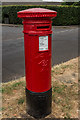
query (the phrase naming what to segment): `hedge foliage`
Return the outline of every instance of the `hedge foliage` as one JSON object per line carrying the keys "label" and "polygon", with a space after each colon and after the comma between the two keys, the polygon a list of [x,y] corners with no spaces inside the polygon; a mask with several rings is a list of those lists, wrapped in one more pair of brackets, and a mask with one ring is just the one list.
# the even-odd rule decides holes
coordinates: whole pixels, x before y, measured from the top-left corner
{"label": "hedge foliage", "polygon": [[64,6],[60,5],[56,6],[57,5],[16,5],[10,6],[11,5],[7,6],[3,6],[2,9],[2,21],[4,24],[4,19],[6,15],[9,16],[9,23],[11,24],[15,23],[13,24],[22,24],[22,20],[21,19],[17,17],[17,12],[23,10],[31,8],[36,8],[36,7],[40,8],[44,8],[53,10],[57,11],[57,16],[54,20],[53,18],[53,25],[79,25],[80,23],[79,24],[80,16],[79,12],[80,10],[80,6],[74,6],[62,5]]}

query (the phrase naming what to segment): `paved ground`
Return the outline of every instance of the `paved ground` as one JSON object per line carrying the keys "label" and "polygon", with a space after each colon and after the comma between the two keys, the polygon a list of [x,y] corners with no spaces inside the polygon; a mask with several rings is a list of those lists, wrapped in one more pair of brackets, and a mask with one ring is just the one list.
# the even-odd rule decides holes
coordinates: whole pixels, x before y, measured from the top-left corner
{"label": "paved ground", "polygon": [[[62,0],[57,1],[59,0],[33,0],[35,1],[31,0],[1,0],[1,2],[15,2],[13,3],[17,2],[21,3],[19,2],[27,2],[25,3],[29,2],[45,2],[46,4],[46,2],[50,3],[51,2],[56,3],[60,3],[64,1]],[[35,3],[33,3],[33,4],[34,4]]]}
{"label": "paved ground", "polygon": [[30,0],[0,0],[2,1],[2,5],[27,5],[25,4],[30,5],[61,5],[61,2],[52,2],[51,0],[51,2],[39,0],[34,0],[36,1]]}
{"label": "paved ground", "polygon": [[[2,67],[3,75],[2,73],[3,82],[6,82],[20,77],[25,75],[25,71],[24,58],[24,42],[23,38],[24,39],[22,31],[22,27],[13,27],[3,26],[2,29],[2,44],[3,42],[2,51]],[[78,56],[78,28],[76,27],[54,27],[53,30],[54,35],[52,37],[52,65],[61,63],[70,59],[74,58]]]}

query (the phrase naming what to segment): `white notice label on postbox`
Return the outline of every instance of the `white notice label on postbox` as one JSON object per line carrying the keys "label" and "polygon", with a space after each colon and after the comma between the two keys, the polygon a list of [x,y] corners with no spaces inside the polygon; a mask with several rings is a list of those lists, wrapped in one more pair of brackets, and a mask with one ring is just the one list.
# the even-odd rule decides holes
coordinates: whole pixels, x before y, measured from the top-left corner
{"label": "white notice label on postbox", "polygon": [[39,36],[39,51],[48,50],[48,36]]}

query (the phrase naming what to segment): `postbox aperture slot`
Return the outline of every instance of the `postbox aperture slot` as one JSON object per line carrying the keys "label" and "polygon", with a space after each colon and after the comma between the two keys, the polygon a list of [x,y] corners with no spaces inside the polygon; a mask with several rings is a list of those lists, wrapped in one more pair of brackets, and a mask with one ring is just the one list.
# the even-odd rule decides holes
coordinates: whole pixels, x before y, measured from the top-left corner
{"label": "postbox aperture slot", "polygon": [[42,29],[49,28],[49,26],[37,26],[37,29]]}
{"label": "postbox aperture slot", "polygon": [[50,28],[50,26],[48,25],[46,26],[37,26],[37,30],[49,30]]}

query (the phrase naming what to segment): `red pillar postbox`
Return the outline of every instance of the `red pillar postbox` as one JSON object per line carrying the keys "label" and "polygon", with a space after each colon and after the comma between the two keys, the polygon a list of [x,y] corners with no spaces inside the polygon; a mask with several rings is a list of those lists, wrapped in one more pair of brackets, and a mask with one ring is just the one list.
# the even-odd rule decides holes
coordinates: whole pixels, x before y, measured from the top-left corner
{"label": "red pillar postbox", "polygon": [[31,115],[37,118],[39,118],[44,117],[50,113],[51,113],[51,105],[52,97],[51,80],[51,33],[52,35],[51,25],[52,21],[50,20],[54,17],[56,17],[57,13],[56,11],[48,10],[49,9],[37,8],[31,8],[33,9],[29,9],[18,12],[18,17],[23,19],[24,31],[23,29],[24,37],[25,55],[25,65],[26,83],[26,88],[27,106],[27,112]]}

